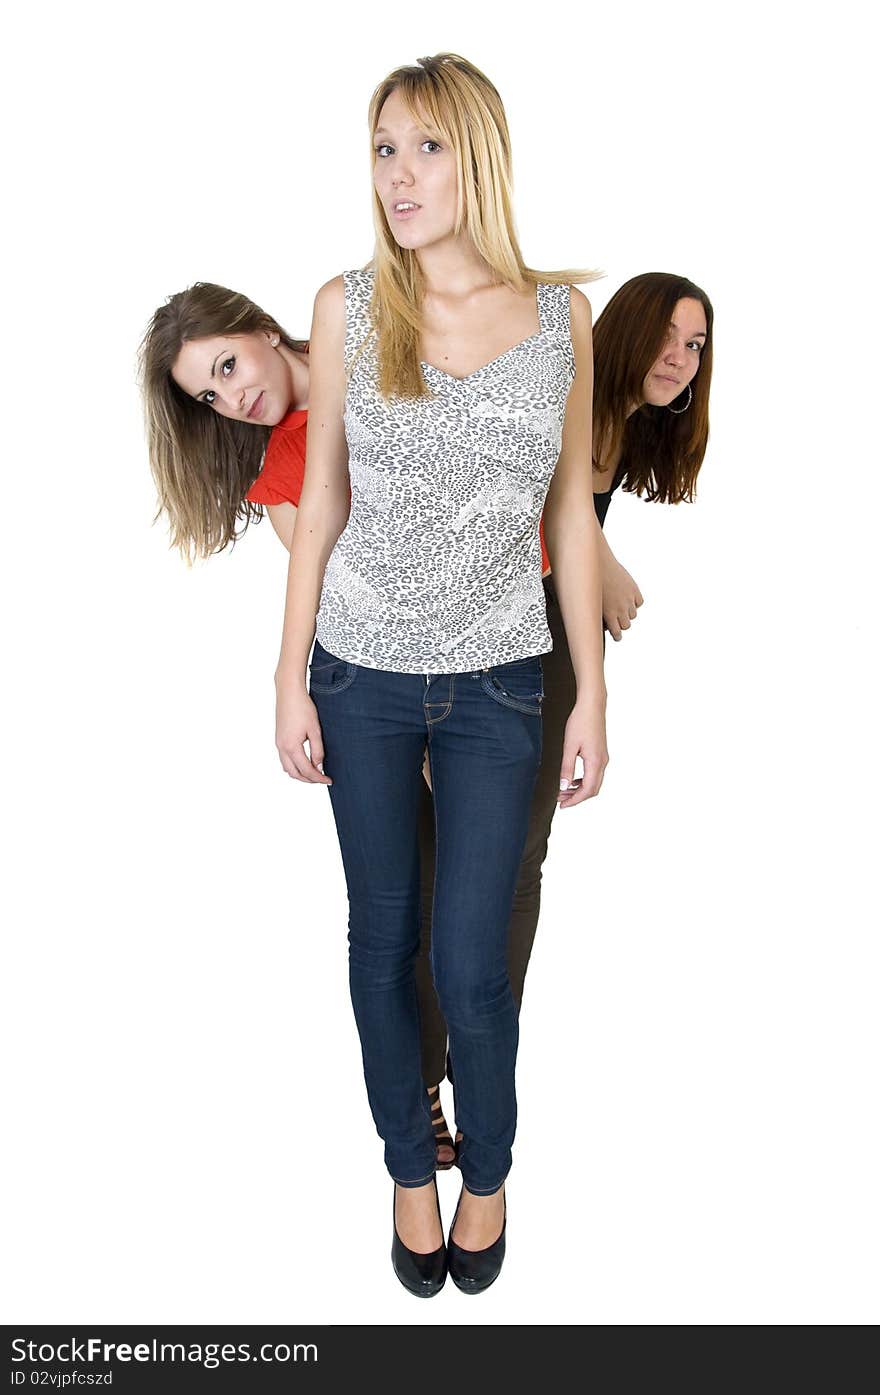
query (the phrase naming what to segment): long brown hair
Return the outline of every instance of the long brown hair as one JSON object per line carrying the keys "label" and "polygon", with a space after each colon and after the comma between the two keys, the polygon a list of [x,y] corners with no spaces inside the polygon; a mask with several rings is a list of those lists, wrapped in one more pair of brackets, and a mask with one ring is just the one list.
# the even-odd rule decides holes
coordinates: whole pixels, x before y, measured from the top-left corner
{"label": "long brown hair", "polygon": [[[593,423],[601,457],[596,465],[619,458],[616,474],[625,490],[662,502],[676,503],[694,498],[696,479],[705,454],[709,431],[709,399],[712,365],[713,308],[705,292],[685,277],[656,272],[633,277],[617,291],[596,321],[593,334],[594,374]],[[696,374],[690,383],[692,396],[687,410],[680,413],[645,403],[627,417],[633,402],[642,402],[644,380],[663,348],[678,300],[691,297],[702,304],[706,318],[707,335]],[[688,400],[685,390],[673,405],[682,407]]]}
{"label": "long brown hair", "polygon": [[274,319],[245,296],[216,284],[199,282],[170,297],[154,314],[139,349],[139,366],[150,464],[160,500],[156,518],[163,513],[168,517],[172,545],[178,548],[187,561],[216,553],[241,536],[250,522],[262,516],[262,507],[244,498],[260,470],[271,428],[224,418],[186,394],[171,377],[172,367],[184,343],[203,338],[249,334],[265,330],[275,333],[289,349],[304,350],[305,342],[292,339]]}
{"label": "long brown hair", "polygon": [[[458,165],[458,203],[454,233],[465,230],[498,282],[520,293],[541,281],[560,285],[593,280],[598,273],[585,271],[537,272],[525,266],[516,235],[512,205],[511,147],[506,115],[500,96],[490,80],[469,61],[453,53],[441,53],[392,71],[375,90],[369,106],[370,156],[375,160],[374,137],[383,105],[392,92],[399,91],[411,115],[456,154]],[[371,309],[377,340],[380,391],[383,396],[421,397],[430,395],[419,364],[424,281],[416,252],[397,245],[378,194],[374,187],[373,212],[376,241],[373,261],[374,283]]]}

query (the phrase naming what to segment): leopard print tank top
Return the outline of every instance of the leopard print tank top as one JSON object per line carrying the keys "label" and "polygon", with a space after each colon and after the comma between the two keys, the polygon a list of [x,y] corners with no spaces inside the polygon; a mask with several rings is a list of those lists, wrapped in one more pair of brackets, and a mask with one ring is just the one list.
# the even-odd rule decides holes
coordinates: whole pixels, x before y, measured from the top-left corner
{"label": "leopard print tank top", "polygon": [[384,400],[378,392],[377,358],[369,311],[374,276],[369,270],[345,273],[347,391],[344,415],[352,499],[349,519],[327,562],[317,622],[318,642],[334,656],[371,668],[410,673],[448,673],[488,667],[552,650],[541,577],[540,518],[560,451],[566,401],[575,370],[569,319],[569,286],[545,284],[536,287],[540,330],[461,380],[422,363],[430,398]]}

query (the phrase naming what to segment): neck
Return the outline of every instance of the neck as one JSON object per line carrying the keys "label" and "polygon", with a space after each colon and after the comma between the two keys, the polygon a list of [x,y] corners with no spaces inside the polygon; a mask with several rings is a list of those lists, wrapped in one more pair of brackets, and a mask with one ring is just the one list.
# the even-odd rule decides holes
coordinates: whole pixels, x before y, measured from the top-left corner
{"label": "neck", "polygon": [[[606,473],[610,470],[616,470],[620,459],[621,449],[620,444],[612,456],[607,450],[607,438],[604,442],[599,439],[598,433],[594,430],[592,445],[592,456],[602,474]],[[640,399],[630,404],[625,413],[625,419],[629,419],[644,403],[644,399]],[[603,459],[603,449],[607,453]]]}
{"label": "neck", "polygon": [[480,286],[490,284],[496,279],[484,259],[479,254],[468,234],[461,233],[456,236],[452,235],[428,247],[418,250],[416,254],[425,280],[426,289],[429,293],[466,294]]}
{"label": "neck", "polygon": [[309,374],[308,356],[289,348],[281,342],[277,351],[283,359],[288,370],[290,382],[290,399],[288,411],[305,410],[308,404]]}

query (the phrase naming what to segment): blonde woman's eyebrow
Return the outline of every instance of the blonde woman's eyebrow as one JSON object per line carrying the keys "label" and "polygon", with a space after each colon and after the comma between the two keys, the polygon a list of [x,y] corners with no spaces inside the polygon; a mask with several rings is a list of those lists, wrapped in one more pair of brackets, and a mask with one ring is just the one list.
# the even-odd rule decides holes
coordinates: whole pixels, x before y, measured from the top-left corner
{"label": "blonde woman's eyebrow", "polygon": [[[423,135],[428,139],[439,140],[439,134],[432,135],[429,128],[420,124],[414,123],[408,128],[410,132],[416,132]],[[379,127],[374,132],[374,139],[383,136],[389,137],[392,134],[384,128]]]}

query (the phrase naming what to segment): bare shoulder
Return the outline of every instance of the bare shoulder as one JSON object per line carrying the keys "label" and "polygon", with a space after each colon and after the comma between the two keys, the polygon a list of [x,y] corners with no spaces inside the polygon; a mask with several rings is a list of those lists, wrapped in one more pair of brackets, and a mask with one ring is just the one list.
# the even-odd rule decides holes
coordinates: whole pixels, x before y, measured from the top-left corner
{"label": "bare shoulder", "polygon": [[315,298],[315,311],[330,320],[341,314],[344,319],[345,307],[345,292],[344,279],[343,275],[338,275],[320,287]]}
{"label": "bare shoulder", "polygon": [[573,326],[578,330],[590,331],[592,323],[592,314],[590,300],[576,285],[570,285],[570,313]]}
{"label": "bare shoulder", "polygon": [[345,291],[343,277],[339,275],[321,286],[315,298],[311,332],[312,358],[316,344],[320,348],[327,345],[335,355],[344,341],[346,325]]}

